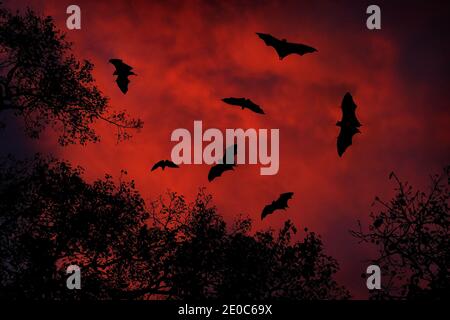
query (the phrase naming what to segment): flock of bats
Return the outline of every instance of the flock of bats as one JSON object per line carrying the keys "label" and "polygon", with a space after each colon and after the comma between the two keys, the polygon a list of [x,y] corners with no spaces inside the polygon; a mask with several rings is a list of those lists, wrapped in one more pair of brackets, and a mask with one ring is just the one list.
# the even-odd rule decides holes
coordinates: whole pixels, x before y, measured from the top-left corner
{"label": "flock of bats", "polygon": [[[337,138],[337,151],[340,158],[345,151],[352,143],[352,139],[355,134],[361,132],[358,128],[362,125],[358,120],[355,113],[357,106],[354,102],[350,93],[346,93],[341,103],[342,113],[342,119],[335,124],[341,129]],[[318,50],[312,47],[302,44],[289,42],[284,39],[280,40],[270,34],[256,33],[265,43],[266,45],[274,48],[278,55],[280,60],[291,54],[296,54],[303,56],[304,54],[317,52]],[[125,63],[120,59],[110,59],[109,62],[114,65],[116,71],[112,74],[117,76],[116,81],[119,88],[125,95],[128,92],[129,76],[136,75],[132,70],[133,68]],[[224,171],[234,170],[235,162],[227,164],[226,157],[229,152],[233,152],[233,158],[237,153],[237,143],[226,150],[223,159],[219,160],[217,164],[212,166],[209,172],[208,177],[209,182],[222,175]],[[261,219],[277,210],[288,208],[288,202],[293,196],[294,192],[287,192],[280,195],[278,199],[265,206],[261,214]],[[230,105],[237,106],[259,114],[265,114],[261,107],[249,99],[245,98],[228,97],[221,100]],[[162,160],[153,165],[151,172],[161,167],[162,171],[166,168],[179,168],[179,166],[169,160]]]}

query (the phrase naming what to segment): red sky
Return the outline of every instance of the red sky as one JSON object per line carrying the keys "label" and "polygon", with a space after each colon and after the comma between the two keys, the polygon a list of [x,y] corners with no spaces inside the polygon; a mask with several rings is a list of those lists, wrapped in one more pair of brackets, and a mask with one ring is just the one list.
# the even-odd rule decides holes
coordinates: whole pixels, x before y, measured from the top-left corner
{"label": "red sky", "polygon": [[[93,61],[97,85],[111,100],[111,105],[143,120],[144,128],[129,141],[117,144],[111,127],[99,124],[102,142],[86,146],[59,147],[52,135],[34,143],[34,148],[59,156],[85,168],[87,179],[102,178],[106,172],[119,177],[121,168],[127,170],[146,200],[150,200],[170,189],[192,198],[200,187],[207,187],[221,213],[230,221],[240,213],[255,219],[255,229],[270,228],[279,229],[286,219],[292,219],[300,231],[305,226],[322,235],[327,252],[339,261],[341,268],[339,279],[358,297],[365,297],[365,284],[360,275],[368,264],[362,261],[371,257],[371,250],[356,243],[347,230],[356,227],[356,220],[367,221],[374,197],[388,198],[394,185],[387,177],[392,170],[418,187],[425,187],[429,173],[435,173],[450,162],[449,63],[447,2],[378,2],[382,12],[382,30],[370,31],[365,27],[367,1],[94,1],[6,1],[7,6],[17,8],[28,5],[39,12],[54,16],[57,24],[74,43],[74,51],[79,58]],[[227,172],[213,183],[207,182],[208,165],[191,165],[170,171],[150,173],[150,168],[157,160],[169,158],[173,144],[169,136],[175,128],[193,129],[193,120],[202,120],[204,128],[280,128],[280,172],[274,176],[259,176],[259,165],[238,167],[234,173]],[[358,107],[357,114],[363,126],[344,156],[339,158],[336,151],[337,121],[340,117],[340,102],[347,91],[351,92]],[[273,49],[264,45],[254,32],[263,32],[316,47],[320,52],[303,56],[290,56],[280,62]],[[108,59],[120,58],[134,67],[138,77],[133,77],[128,95],[123,95],[116,86]],[[261,209],[281,193],[295,191],[289,211],[277,213],[260,222]],[[262,116],[225,105],[220,99],[229,96],[247,96],[262,106],[267,115]],[[65,29],[66,6],[77,3],[82,9],[82,28],[79,32]]]}

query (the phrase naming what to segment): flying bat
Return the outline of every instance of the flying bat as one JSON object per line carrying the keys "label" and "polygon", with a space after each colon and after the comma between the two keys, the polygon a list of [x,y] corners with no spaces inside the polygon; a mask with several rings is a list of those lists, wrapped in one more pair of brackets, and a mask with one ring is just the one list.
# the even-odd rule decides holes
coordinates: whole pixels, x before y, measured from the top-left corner
{"label": "flying bat", "polygon": [[208,181],[210,182],[216,178],[221,176],[223,172],[231,170],[234,170],[235,164],[233,160],[233,163],[227,163],[226,159],[228,154],[233,151],[233,158],[237,153],[237,144],[235,144],[227,148],[223,157],[216,165],[212,166],[208,174]]}
{"label": "flying bat", "polygon": [[273,47],[276,51],[278,55],[280,60],[291,54],[298,54],[302,56],[307,53],[312,53],[318,51],[318,50],[312,47],[303,44],[297,43],[293,43],[289,42],[285,39],[280,40],[276,38],[269,34],[260,33],[256,33],[265,43],[268,47],[269,46]]}
{"label": "flying bat", "polygon": [[210,182],[216,178],[221,176],[223,172],[231,170],[234,170],[235,165],[233,164],[228,164],[224,163],[222,164],[217,164],[211,167],[211,168],[208,174],[208,181]]}
{"label": "flying bat", "polygon": [[346,93],[343,99],[341,107],[342,109],[342,119],[335,124],[341,128],[337,140],[337,147],[338,155],[341,157],[345,151],[352,143],[352,139],[355,134],[361,132],[358,128],[362,125],[358,120],[355,113],[357,106],[354,102],[352,97],[350,93]]}
{"label": "flying bat", "polygon": [[155,169],[160,168],[163,170],[167,167],[172,168],[178,168],[180,167],[173,162],[169,160],[162,160],[153,165],[151,171],[157,170]]}
{"label": "flying bat", "polygon": [[264,112],[259,105],[256,104],[249,99],[245,98],[240,98],[228,97],[230,98],[225,98],[221,100],[226,103],[232,105],[239,106],[243,109],[242,110],[246,108],[256,113],[260,114],[264,114]]}
{"label": "flying bat", "polygon": [[116,81],[118,85],[118,86],[123,93],[126,94],[128,90],[128,85],[130,81],[128,78],[131,75],[137,75],[132,71],[130,70],[134,69],[130,66],[126,64],[120,59],[110,59],[109,62],[114,65],[115,69],[116,69],[113,74],[113,75],[117,75],[117,77]]}
{"label": "flying bat", "polygon": [[291,199],[294,193],[292,192],[286,192],[288,193],[284,193],[280,194],[279,198],[271,203],[271,204],[265,206],[262,212],[261,216],[261,220],[265,218],[267,215],[272,214],[275,210],[279,210],[280,209],[284,210],[289,207],[288,206],[288,200]]}

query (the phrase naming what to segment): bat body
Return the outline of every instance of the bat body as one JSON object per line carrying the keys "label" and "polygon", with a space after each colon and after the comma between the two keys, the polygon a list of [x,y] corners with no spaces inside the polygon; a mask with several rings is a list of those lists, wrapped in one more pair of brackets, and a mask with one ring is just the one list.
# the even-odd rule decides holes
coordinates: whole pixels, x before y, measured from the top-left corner
{"label": "bat body", "polygon": [[293,43],[289,42],[284,39],[280,40],[276,38],[269,34],[260,33],[256,33],[265,43],[268,47],[269,46],[273,47],[276,51],[278,55],[280,60],[291,54],[297,54],[303,56],[304,54],[316,52],[317,49],[303,44],[297,43]]}
{"label": "bat body", "polygon": [[163,170],[167,167],[172,168],[178,168],[180,167],[173,162],[169,160],[162,160],[153,165],[151,171],[157,170],[155,169],[160,168]]}
{"label": "bat body", "polygon": [[[223,157],[216,165],[212,166],[208,174],[208,181],[210,182],[216,178],[221,176],[223,172],[231,170],[234,170],[235,165],[234,161],[234,157],[237,153],[237,144],[234,144],[234,145],[227,148]],[[232,152],[233,154],[233,163],[227,163],[227,154],[231,153]]]}
{"label": "bat body", "polygon": [[338,155],[341,157],[345,151],[352,143],[352,139],[355,134],[360,133],[360,130],[358,129],[361,125],[357,118],[355,113],[357,106],[354,102],[352,97],[350,93],[346,93],[343,99],[341,107],[342,109],[342,119],[335,124],[340,127],[340,131],[337,140],[337,147]]}
{"label": "bat body", "polygon": [[230,98],[226,98],[222,99],[222,101],[228,104],[238,106],[242,108],[243,109],[248,109],[256,113],[260,114],[264,114],[264,112],[261,107],[253,102],[249,99],[245,98],[240,98],[228,97]]}
{"label": "bat body", "polygon": [[110,59],[109,62],[114,65],[115,69],[115,71],[112,75],[117,75],[117,77],[116,81],[118,85],[118,86],[123,93],[126,94],[128,90],[128,85],[130,81],[128,77],[131,75],[137,75],[132,71],[130,70],[134,69],[130,66],[126,64],[120,59]]}
{"label": "bat body", "polygon": [[276,210],[284,210],[289,207],[288,206],[288,202],[292,197],[294,193],[292,192],[286,192],[288,193],[284,193],[280,194],[279,198],[271,203],[271,204],[265,206],[262,212],[261,216],[261,220],[265,218],[267,215],[271,214]]}

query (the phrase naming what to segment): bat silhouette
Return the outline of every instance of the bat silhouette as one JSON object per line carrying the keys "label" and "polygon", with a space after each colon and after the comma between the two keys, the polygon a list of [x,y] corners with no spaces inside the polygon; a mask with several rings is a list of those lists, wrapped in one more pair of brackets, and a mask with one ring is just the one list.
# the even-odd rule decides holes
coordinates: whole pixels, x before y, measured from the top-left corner
{"label": "bat silhouette", "polygon": [[166,167],[173,168],[178,168],[180,167],[173,162],[169,160],[162,160],[153,165],[153,166],[151,170],[152,171],[156,170],[158,168],[162,168],[163,171]]}
{"label": "bat silhouette", "polygon": [[265,206],[262,212],[261,216],[261,220],[265,218],[267,215],[272,214],[275,210],[279,210],[280,209],[284,210],[289,207],[288,206],[288,200],[291,199],[294,193],[292,192],[286,192],[288,193],[284,193],[280,194],[279,198],[271,203],[271,204]]}
{"label": "bat silhouette", "polygon": [[212,167],[211,168],[208,174],[208,181],[210,182],[216,178],[221,176],[223,172],[231,170],[234,170],[235,165],[233,164],[229,164],[223,163],[225,164],[217,164]]}
{"label": "bat silhouette", "polygon": [[355,134],[361,131],[357,128],[361,126],[361,124],[358,120],[355,113],[357,106],[354,102],[351,94],[347,92],[344,97],[341,105],[342,111],[342,119],[335,124],[340,127],[340,131],[337,140],[337,150],[340,158],[346,150],[352,143],[352,139]]}
{"label": "bat silhouette", "polygon": [[[210,182],[216,178],[221,176],[223,172],[231,170],[234,170],[235,165],[234,161],[234,157],[237,153],[237,144],[234,144],[234,145],[227,148],[222,159],[220,159],[216,165],[212,166],[208,174],[208,181]],[[233,153],[233,163],[227,163],[227,154],[231,153],[232,151]]]}
{"label": "bat silhouette", "polygon": [[263,114],[264,114],[264,112],[259,105],[256,104],[249,99],[245,98],[240,98],[228,97],[230,98],[226,98],[222,99],[222,101],[228,104],[232,105],[239,106],[243,109],[247,108],[248,109],[256,113]]}
{"label": "bat silhouette", "polygon": [[280,60],[291,54],[298,54],[302,56],[307,53],[312,53],[318,51],[318,50],[312,47],[303,44],[297,43],[293,43],[289,42],[284,39],[280,40],[276,38],[269,34],[260,33],[256,33],[265,43],[268,47],[269,46],[273,47],[276,51],[278,55]]}
{"label": "bat silhouette", "polygon": [[114,65],[115,69],[113,75],[117,75],[117,77],[116,81],[118,85],[118,86],[123,93],[126,94],[128,90],[128,85],[130,81],[128,78],[131,75],[137,75],[132,71],[130,70],[134,69],[130,66],[126,64],[120,59],[110,59],[109,62]]}

